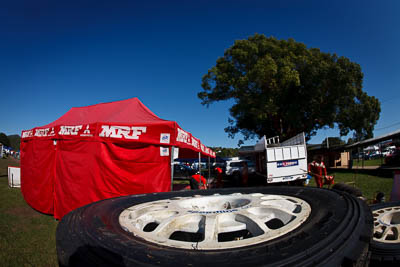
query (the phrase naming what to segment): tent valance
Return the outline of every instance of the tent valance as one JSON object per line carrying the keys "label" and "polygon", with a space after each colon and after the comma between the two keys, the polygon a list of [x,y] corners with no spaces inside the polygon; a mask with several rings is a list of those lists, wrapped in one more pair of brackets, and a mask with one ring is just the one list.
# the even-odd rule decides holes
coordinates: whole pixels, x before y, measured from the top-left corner
{"label": "tent valance", "polygon": [[[183,130],[176,122],[164,120],[159,118],[140,102],[137,98],[127,100],[101,104],[85,107],[73,108],[56,121],[45,126],[39,127],[29,130],[22,131],[22,140],[27,140],[38,139],[45,140],[52,139],[56,140],[61,139],[68,139],[107,142],[127,142],[158,145],[165,146],[174,146],[194,152],[200,152],[204,156],[215,157],[215,153],[203,144],[190,133]],[[118,113],[118,119],[114,113]]]}

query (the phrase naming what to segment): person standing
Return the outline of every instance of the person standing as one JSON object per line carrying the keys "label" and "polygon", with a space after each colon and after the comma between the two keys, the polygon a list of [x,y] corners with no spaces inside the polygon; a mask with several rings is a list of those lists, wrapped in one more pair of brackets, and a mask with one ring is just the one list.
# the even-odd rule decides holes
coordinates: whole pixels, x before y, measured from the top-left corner
{"label": "person standing", "polygon": [[217,188],[222,188],[223,186],[222,174],[223,172],[222,170],[218,165],[215,169],[215,170],[217,174]]}
{"label": "person standing", "polygon": [[308,171],[314,178],[318,187],[321,188],[323,187],[324,182],[324,178],[327,177],[327,173],[326,168],[323,161],[323,157],[320,155],[318,155],[315,159],[315,160],[310,163],[308,169]]}
{"label": "person standing", "polygon": [[248,185],[248,165],[246,161],[243,161],[243,165],[241,173],[242,181],[242,186],[247,187]]}

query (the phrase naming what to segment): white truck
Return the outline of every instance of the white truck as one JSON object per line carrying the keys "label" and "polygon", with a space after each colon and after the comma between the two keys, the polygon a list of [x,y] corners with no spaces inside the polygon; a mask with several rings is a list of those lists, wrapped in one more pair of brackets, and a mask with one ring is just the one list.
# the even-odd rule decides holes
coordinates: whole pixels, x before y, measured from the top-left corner
{"label": "white truck", "polygon": [[270,138],[263,137],[254,147],[255,160],[257,173],[266,177],[267,183],[274,183],[296,181],[303,182],[307,177],[307,152],[304,132],[297,135],[281,143],[280,144],[278,136]]}

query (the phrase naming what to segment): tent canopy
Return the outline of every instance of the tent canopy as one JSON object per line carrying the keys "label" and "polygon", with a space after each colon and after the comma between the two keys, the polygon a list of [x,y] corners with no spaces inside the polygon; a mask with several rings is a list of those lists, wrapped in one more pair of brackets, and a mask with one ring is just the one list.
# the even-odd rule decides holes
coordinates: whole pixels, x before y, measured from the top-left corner
{"label": "tent canopy", "polygon": [[22,131],[22,140],[41,139],[51,139],[55,140],[60,139],[66,139],[85,140],[105,142],[126,142],[167,146],[174,146],[180,148],[179,157],[195,157],[197,152],[201,152],[202,157],[215,157],[215,153],[204,145],[190,133],[183,130],[176,122],[161,119],[157,116],[135,97],[127,100],[99,104],[83,107],[73,107],[65,114],[55,121],[44,126],[25,131]]}

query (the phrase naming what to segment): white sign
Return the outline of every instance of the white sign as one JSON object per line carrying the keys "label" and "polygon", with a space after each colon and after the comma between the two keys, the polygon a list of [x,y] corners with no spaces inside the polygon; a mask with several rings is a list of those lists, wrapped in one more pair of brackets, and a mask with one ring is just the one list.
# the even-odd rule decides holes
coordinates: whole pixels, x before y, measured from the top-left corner
{"label": "white sign", "polygon": [[170,142],[170,134],[168,133],[161,133],[160,136],[160,143],[164,143],[169,144]]}
{"label": "white sign", "polygon": [[160,156],[169,156],[169,148],[167,147],[160,147]]}
{"label": "white sign", "polygon": [[178,147],[174,147],[174,152],[173,156],[175,156],[172,158],[176,159],[179,158],[179,148]]}
{"label": "white sign", "polygon": [[20,167],[8,167],[8,183],[10,187],[21,187],[20,174]]}

